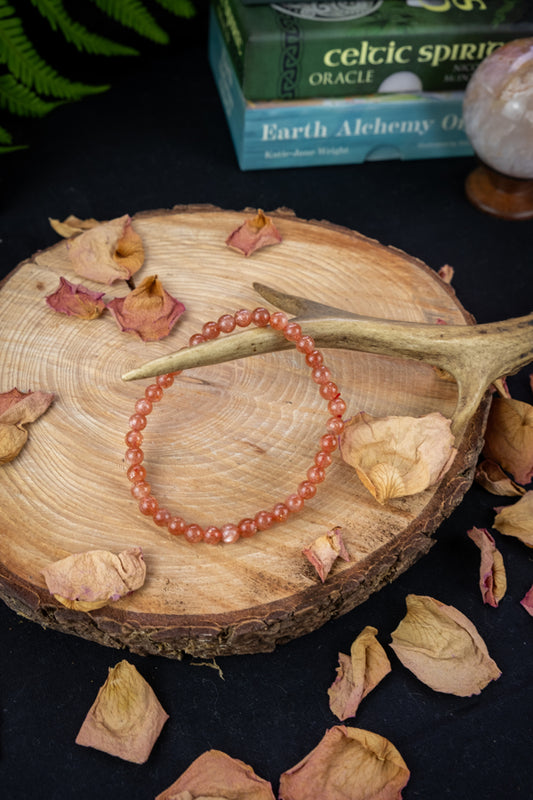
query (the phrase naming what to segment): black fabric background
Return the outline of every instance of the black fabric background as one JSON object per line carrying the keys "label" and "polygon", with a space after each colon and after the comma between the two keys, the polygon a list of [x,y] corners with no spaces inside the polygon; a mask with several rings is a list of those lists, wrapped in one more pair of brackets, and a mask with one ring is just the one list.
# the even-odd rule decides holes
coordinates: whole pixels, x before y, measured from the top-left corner
{"label": "black fabric background", "polygon": [[[458,608],[474,622],[503,674],[478,696],[463,698],[432,692],[404,668],[389,649],[393,671],[365,700],[352,724],[390,738],[413,773],[403,795],[406,800],[530,798],[532,794],[531,739],[531,618],[518,603],[533,581],[530,552],[522,543],[495,534],[508,571],[509,591],[497,610],[483,605],[477,583],[479,553],[465,533],[472,526],[491,527],[494,506],[505,502],[474,485],[453,515],[438,528],[434,549],[402,576],[347,615],[269,654],[219,658],[224,680],[210,667],[152,657],[143,658],[38,627],[0,604],[0,795],[11,800],[150,799],[169,785],[204,751],[214,747],[246,762],[277,788],[279,775],[306,755],[337,720],[329,711],[327,689],[334,678],[338,651],[345,652],[365,624],[375,625],[385,646],[404,613],[407,593],[429,594]],[[145,47],[140,59],[82,62],[80,78],[112,81],[110,92],[59,108],[45,119],[20,125],[19,139],[29,141],[30,149],[0,156],[0,270],[3,277],[23,259],[57,241],[47,217],[63,218],[69,214],[106,219],[129,213],[190,203],[209,203],[231,209],[290,207],[301,217],[330,220],[407,251],[436,269],[447,262],[456,268],[453,284],[460,301],[481,323],[521,315],[532,311],[532,222],[513,223],[486,216],[469,205],[462,186],[475,159],[432,160],[240,173],[206,57],[207,15],[204,10],[189,23],[164,19],[173,36],[169,48]],[[170,717],[147,763],[141,767],[74,744],[75,736],[110,667],[126,656],[150,683]],[[533,368],[509,380],[513,396],[532,402],[528,374]]]}

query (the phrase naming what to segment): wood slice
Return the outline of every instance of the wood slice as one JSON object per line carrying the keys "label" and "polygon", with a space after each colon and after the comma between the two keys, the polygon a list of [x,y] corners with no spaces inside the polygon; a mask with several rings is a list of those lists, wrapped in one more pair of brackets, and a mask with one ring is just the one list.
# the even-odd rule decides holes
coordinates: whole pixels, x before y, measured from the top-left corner
{"label": "wood slice", "polygon": [[[150,381],[124,383],[120,375],[144,362],[179,349],[206,321],[241,308],[263,305],[251,286],[256,279],[286,291],[367,315],[419,322],[469,324],[473,321],[444,282],[419,260],[328,222],[303,221],[284,209],[272,213],[284,242],[244,257],[224,245],[228,234],[253,214],[199,206],[137,214],[133,224],[145,243],[147,261],[135,279],[157,273],[168,291],[188,309],[167,339],[149,345],[120,330],[108,312],[95,321],[83,321],[51,311],[44,297],[56,290],[61,275],[76,283],[64,240],[17,266],[0,290],[2,367],[0,391],[12,389],[52,391],[57,398],[46,414],[30,426],[28,443],[14,461],[0,468],[0,592],[8,606],[39,623],[109,645],[171,657],[263,652],[315,629],[356,606],[428,551],[432,533],[462,498],[471,483],[489,402],[488,397],[472,422],[454,464],[439,484],[420,494],[379,505],[337,455],[315,498],[285,523],[231,545],[188,544],[140,515],[126,476],[124,436],[134,404]],[[202,525],[237,521],[284,498],[294,491],[310,466],[328,413],[301,355],[291,350],[189,371],[178,377],[150,418],[143,450],[154,494],[174,512]],[[348,404],[347,417],[363,410],[375,415],[419,415],[437,410],[451,417],[457,392],[453,380],[425,364],[332,349],[326,358]],[[41,571],[47,565],[70,554],[95,549],[118,551],[140,544],[147,564],[147,583],[132,595],[91,613],[67,610],[49,595]],[[323,585],[301,550],[336,525],[342,527],[351,562],[337,561]],[[126,284],[110,287],[106,298],[127,294]]]}

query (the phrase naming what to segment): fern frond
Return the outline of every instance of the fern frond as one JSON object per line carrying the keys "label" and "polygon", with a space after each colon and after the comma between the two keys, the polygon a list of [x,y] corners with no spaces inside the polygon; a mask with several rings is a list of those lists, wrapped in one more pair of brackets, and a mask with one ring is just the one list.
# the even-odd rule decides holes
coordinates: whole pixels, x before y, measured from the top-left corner
{"label": "fern frond", "polygon": [[12,142],[12,137],[10,133],[4,128],[0,125],[0,144],[6,145],[10,145]]}
{"label": "fern frond", "polygon": [[156,0],[156,2],[166,10],[180,17],[189,18],[194,17],[196,10],[191,0]]}
{"label": "fern frond", "polygon": [[42,117],[57,107],[64,103],[61,101],[46,101],[41,98],[30,89],[17,82],[11,74],[0,75],[0,107],[6,108],[9,112],[21,116],[25,116]]}
{"label": "fern frond", "polygon": [[72,20],[64,8],[62,0],[31,0],[32,4],[49,23],[54,31],[59,30],[67,42],[72,44],[81,52],[86,52],[94,55],[117,56],[131,56],[140,54],[136,49],[113,41],[88,30],[81,24],[76,21]]}
{"label": "fern frond", "polygon": [[169,36],[157,23],[151,14],[139,0],[92,0],[93,3],[102,11],[126,27],[132,28],[136,33],[157,43],[162,44],[168,44],[169,40]]}
{"label": "fern frond", "polygon": [[20,19],[14,15],[14,11],[4,0],[0,0],[0,63],[4,63],[15,78],[29,88],[34,88],[39,94],[74,100],[90,94],[98,93],[106,90],[108,86],[91,86],[80,83],[74,83],[61,76],[39,56],[24,31]]}

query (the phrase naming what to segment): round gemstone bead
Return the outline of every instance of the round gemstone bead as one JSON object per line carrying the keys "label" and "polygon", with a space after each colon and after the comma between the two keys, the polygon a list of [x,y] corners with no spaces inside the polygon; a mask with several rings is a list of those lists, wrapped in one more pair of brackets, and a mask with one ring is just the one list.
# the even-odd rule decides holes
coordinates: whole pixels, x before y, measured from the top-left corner
{"label": "round gemstone bead", "polygon": [[142,414],[136,413],[130,417],[129,421],[129,425],[132,430],[140,431],[144,429],[147,423],[146,416]]}
{"label": "round gemstone bead", "polygon": [[184,534],[187,526],[185,522],[180,516],[175,516],[170,518],[167,524],[167,527],[170,533],[174,535],[179,535]]}
{"label": "round gemstone bead", "polygon": [[173,385],[174,381],[174,374],[170,373],[165,373],[167,374],[159,375],[156,379],[157,384],[163,389],[169,388]]}
{"label": "round gemstone bead", "polygon": [[157,384],[152,384],[148,386],[145,390],[145,397],[153,403],[158,401],[162,399],[163,394],[163,390],[161,386]]}
{"label": "round gemstone bead", "polygon": [[329,401],[328,405],[328,409],[332,416],[343,416],[346,411],[346,404],[342,397],[338,396]]}
{"label": "round gemstone bead", "polygon": [[155,497],[149,495],[139,500],[139,508],[142,514],[148,516],[152,516],[157,511],[158,507],[158,503]]}
{"label": "round gemstone bead", "polygon": [[312,337],[304,334],[301,338],[296,341],[296,349],[300,352],[307,354],[314,352],[315,348],[315,343]]}
{"label": "round gemstone bead", "polygon": [[201,526],[193,523],[187,526],[184,533],[185,537],[189,542],[196,543],[203,540],[204,535],[204,531]]}
{"label": "round gemstone bead", "polygon": [[338,386],[332,381],[328,381],[320,385],[319,390],[320,393],[323,398],[328,400],[333,399],[338,396],[339,392]]}
{"label": "round gemstone bead", "polygon": [[288,496],[285,503],[290,512],[294,513],[300,511],[303,507],[304,503],[304,499],[299,493],[295,493]]}
{"label": "round gemstone bead", "polygon": [[312,371],[312,379],[318,384],[324,384],[331,380],[331,373],[328,367],[322,364],[322,365],[315,367]]}
{"label": "round gemstone bead", "polygon": [[139,448],[143,441],[143,435],[140,431],[134,430],[129,430],[125,437],[125,441],[129,448]]}
{"label": "round gemstone bead", "polygon": [[217,322],[213,321],[209,321],[203,325],[202,330],[202,336],[207,340],[213,339],[217,338],[220,333],[220,329]]}
{"label": "round gemstone bead", "polygon": [[239,539],[239,532],[237,526],[233,524],[229,523],[224,525],[221,529],[222,541],[226,543],[233,543]]}
{"label": "round gemstone bead", "polygon": [[139,448],[128,448],[125,454],[125,462],[131,466],[141,464],[144,458],[144,452]]}
{"label": "round gemstone bead", "polygon": [[218,324],[219,328],[222,333],[230,333],[235,329],[236,325],[235,317],[230,314],[226,314],[219,317]]}
{"label": "round gemstone bead", "polygon": [[331,453],[323,450],[317,452],[314,459],[316,466],[320,467],[324,469],[328,467],[332,462],[332,458]]}
{"label": "round gemstone bead", "polygon": [[247,309],[241,309],[235,313],[235,321],[237,326],[242,327],[246,327],[251,323],[252,319],[252,312]]}
{"label": "round gemstone bead", "polygon": [[302,335],[302,331],[300,325],[293,322],[289,322],[283,330],[283,334],[287,340],[295,342],[300,339]]}
{"label": "round gemstone bead", "polygon": [[255,522],[257,526],[258,530],[266,530],[271,527],[274,523],[274,517],[272,513],[268,511],[263,510],[258,512],[255,516]]}
{"label": "round gemstone bead", "polygon": [[313,350],[312,352],[306,355],[306,362],[309,367],[317,368],[323,364],[323,354],[318,350]]}
{"label": "round gemstone bead", "polygon": [[145,397],[144,397],[136,401],[135,410],[137,414],[143,415],[147,415],[151,413],[152,409],[152,402]]}
{"label": "round gemstone bead", "polygon": [[206,341],[206,339],[201,333],[197,333],[197,334],[192,335],[189,340],[189,346],[193,347]]}
{"label": "round gemstone bead", "polygon": [[243,518],[238,524],[238,530],[240,537],[244,537],[244,538],[253,536],[256,532],[258,528],[257,524],[255,520],[250,518]]}
{"label": "round gemstone bead", "polygon": [[317,492],[316,485],[312,483],[308,480],[301,483],[298,487],[298,493],[304,500],[312,498]]}
{"label": "round gemstone bead", "polygon": [[158,509],[153,515],[154,522],[161,527],[167,527],[169,521],[171,517],[170,512],[166,509],[162,508],[158,508]]}
{"label": "round gemstone bead", "polygon": [[217,544],[221,541],[222,537],[221,531],[218,527],[214,526],[208,526],[204,532],[203,540],[209,544]]}
{"label": "round gemstone bead", "polygon": [[288,317],[284,312],[278,311],[271,314],[270,321],[270,325],[273,329],[278,330],[283,330],[288,323]]}
{"label": "round gemstone bead", "polygon": [[131,488],[131,493],[133,497],[139,500],[150,495],[151,489],[150,484],[144,481],[140,481],[133,484]]}
{"label": "round gemstone bead", "polygon": [[307,472],[307,477],[310,482],[314,484],[320,483],[325,480],[325,471],[322,467],[314,466],[309,468]]}
{"label": "round gemstone bead", "polygon": [[258,327],[264,327],[268,325],[270,321],[270,313],[267,309],[262,307],[257,307],[252,313],[252,320],[254,324]]}
{"label": "round gemstone bead", "polygon": [[127,474],[128,479],[132,482],[144,481],[146,474],[146,468],[139,463],[133,465],[128,469]]}
{"label": "round gemstone bead", "polygon": [[337,438],[332,434],[326,434],[321,437],[320,442],[322,450],[325,450],[326,452],[330,452],[334,451],[337,447]]}
{"label": "round gemstone bead", "polygon": [[328,432],[333,434],[337,436],[344,430],[344,421],[339,417],[332,417],[327,421],[326,426]]}
{"label": "round gemstone bead", "polygon": [[286,521],[290,513],[288,508],[285,503],[277,503],[272,510],[272,513],[276,522],[282,522]]}

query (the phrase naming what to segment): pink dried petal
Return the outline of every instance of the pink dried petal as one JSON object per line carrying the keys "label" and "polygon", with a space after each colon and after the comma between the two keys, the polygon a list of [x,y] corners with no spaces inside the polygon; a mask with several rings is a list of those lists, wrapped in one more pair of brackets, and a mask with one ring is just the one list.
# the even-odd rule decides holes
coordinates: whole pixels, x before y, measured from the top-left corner
{"label": "pink dried petal", "polygon": [[498,607],[499,602],[505,594],[507,587],[506,573],[501,553],[496,547],[494,538],[487,530],[474,527],[468,531],[468,537],[480,548],[481,555],[479,585],[484,603],[488,604],[494,607]]}
{"label": "pink dried petal", "polygon": [[309,561],[315,569],[319,576],[321,581],[324,582],[332,567],[337,558],[341,558],[346,561],[350,561],[350,557],[344,543],[342,536],[342,530],[339,526],[331,531],[315,540],[310,547],[302,549],[302,553]]}
{"label": "pink dried petal", "polygon": [[475,627],[468,618],[452,606],[448,606],[430,597],[410,594],[407,598],[407,613],[393,633],[391,646],[402,663],[415,674],[417,678],[434,690],[461,696],[477,695],[491,681],[500,677],[501,673],[496,664],[489,655],[485,644]]}
{"label": "pink dried petal", "polygon": [[124,298],[117,298],[108,303],[108,307],[122,331],[133,333],[137,335],[144,341],[154,341],[162,339],[169,334],[173,327],[185,310],[185,305],[165,291],[157,276],[149,276],[142,281],[137,288],[133,290]]}
{"label": "pink dried petal", "polygon": [[69,608],[82,611],[90,611],[104,606],[140,588],[144,583],[146,576],[146,568],[141,547],[134,547],[123,551],[117,555],[105,550],[95,550],[72,555],[51,564],[42,571],[49,591],[61,604]]}
{"label": "pink dried petal", "polygon": [[376,638],[377,629],[367,625],[351,645],[350,657],[339,652],[339,665],[336,679],[328,690],[330,709],[341,721],[350,717],[354,717],[361,701],[391,670],[390,662],[384,650]]}
{"label": "pink dried petal", "polygon": [[28,433],[24,426],[33,422],[47,410],[54,398],[53,394],[38,391],[34,392],[23,393],[15,388],[0,395],[0,464],[12,461],[19,453],[27,441]]}
{"label": "pink dried petal", "polygon": [[280,777],[279,800],[402,800],[402,791],[410,777],[410,772],[397,749],[383,736],[361,729],[342,726],[335,726],[328,731],[314,750]]}
{"label": "pink dried petal", "polygon": [[438,271],[439,276],[443,282],[450,284],[452,281],[454,274],[454,268],[448,264],[444,264]]}
{"label": "pink dried petal", "polygon": [[528,613],[533,616],[533,584],[525,595],[520,602],[521,604]]}
{"label": "pink dried petal", "polygon": [[77,274],[94,281],[106,284],[110,284],[118,280],[129,280],[133,274],[139,270],[144,261],[144,250],[141,238],[133,228],[131,218],[127,214],[119,218],[95,226],[72,238],[67,240],[67,251],[74,270]]}
{"label": "pink dried petal", "polygon": [[246,256],[250,255],[255,251],[264,247],[280,243],[282,239],[271,218],[266,216],[263,211],[259,209],[257,214],[253,219],[248,219],[231,234],[226,241],[226,245],[241,252]]}
{"label": "pink dried petal", "polygon": [[497,463],[488,459],[484,459],[476,468],[475,479],[478,484],[493,494],[503,496],[522,496],[526,491],[524,487],[520,486],[509,477]]}
{"label": "pink dried petal", "polygon": [[533,489],[525,493],[518,501],[511,505],[495,509],[496,516],[492,526],[502,534],[518,538],[529,547],[533,547]]}
{"label": "pink dried petal", "polygon": [[525,485],[529,483],[533,476],[533,405],[505,397],[495,397],[492,402],[485,437],[485,443],[483,451],[484,457],[496,462],[506,471],[510,473],[518,484]]}
{"label": "pink dried petal", "polygon": [[76,738],[76,743],[83,746],[91,747],[132,762],[141,764],[146,762],[168,716],[160,704],[154,692],[134,666],[123,660],[110,670],[106,681],[99,691],[95,701],[88,713]]}
{"label": "pink dried petal", "polygon": [[169,787],[157,796],[155,800],[184,800],[189,797],[193,800],[203,798],[213,800],[275,800],[271,784],[258,776],[250,766],[217,750],[209,750],[198,757],[178,779]]}
{"label": "pink dried petal", "polygon": [[105,309],[105,304],[101,298],[105,294],[89,290],[80,284],[74,284],[70,282],[64,277],[60,277],[60,284],[57,290],[52,294],[46,297],[47,304],[55,311],[82,319],[90,320],[99,317]]}

